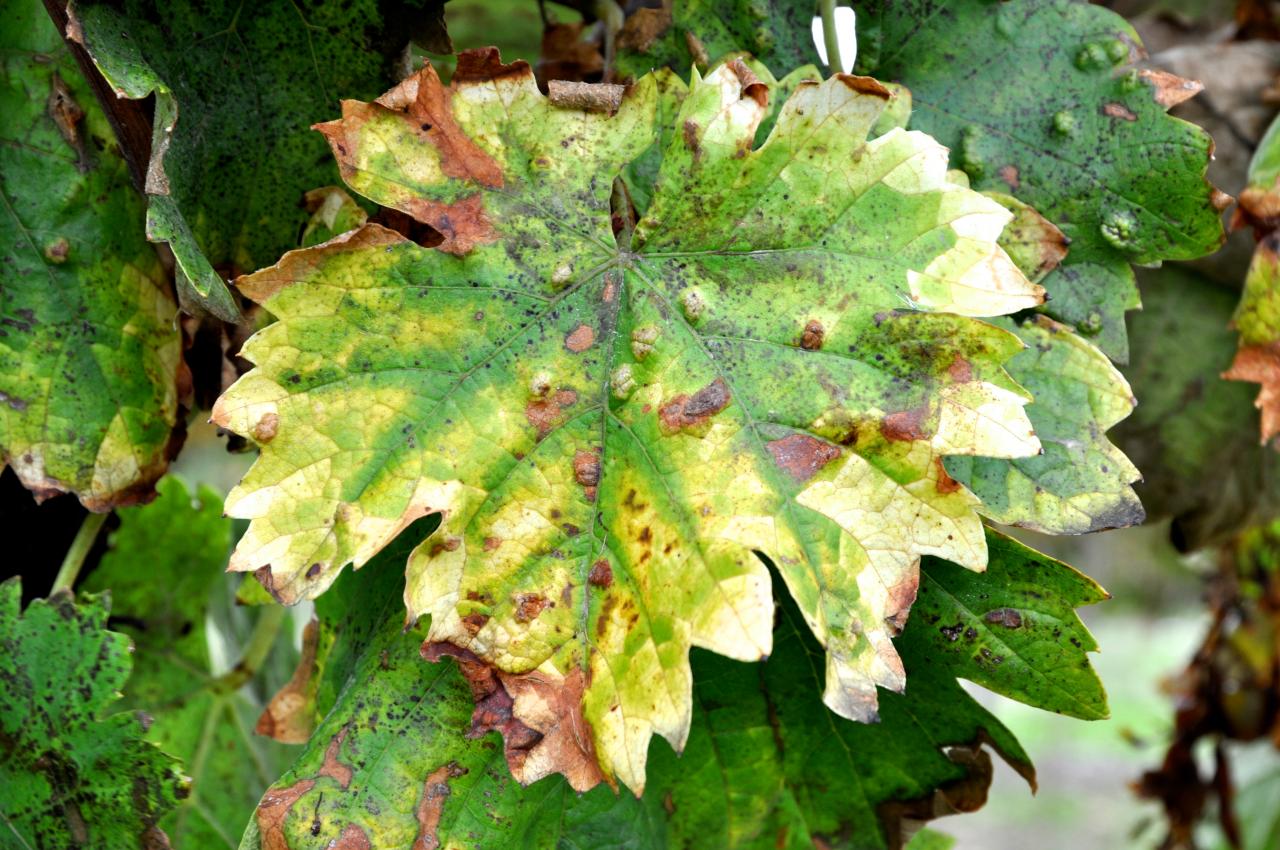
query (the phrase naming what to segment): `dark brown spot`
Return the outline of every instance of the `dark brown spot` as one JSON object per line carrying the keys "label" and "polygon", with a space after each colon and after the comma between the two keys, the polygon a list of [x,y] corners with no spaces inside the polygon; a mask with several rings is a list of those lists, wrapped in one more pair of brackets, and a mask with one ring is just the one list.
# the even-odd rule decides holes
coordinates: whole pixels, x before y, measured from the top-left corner
{"label": "dark brown spot", "polygon": [[491,618],[487,615],[478,613],[474,613],[463,616],[461,620],[464,627],[471,635],[477,634]]}
{"label": "dark brown spot", "polygon": [[595,451],[579,450],[574,455],[573,466],[575,479],[580,486],[593,488],[599,483],[601,471],[599,457]]}
{"label": "dark brown spot", "polygon": [[588,582],[595,587],[606,588],[611,586],[613,579],[612,570],[606,559],[601,559],[594,562],[588,576]]}
{"label": "dark brown spot", "polygon": [[823,325],[816,320],[809,320],[803,331],[800,342],[800,347],[806,350],[813,351],[821,349],[825,338],[825,331]]}
{"label": "dark brown spot", "polygon": [[781,439],[772,441],[767,444],[778,466],[798,483],[806,481],[812,477],[828,463],[840,455],[840,448],[806,434],[795,433]]}
{"label": "dark brown spot", "polygon": [[502,545],[502,540],[499,538],[490,536],[492,537],[486,537],[483,542],[483,550],[489,552],[494,551]]}
{"label": "dark brown spot", "polygon": [[712,383],[700,390],[691,397],[684,394],[678,395],[667,402],[659,409],[658,414],[661,427],[665,434],[675,433],[679,431],[695,429],[707,423],[711,417],[725,409],[730,402],[730,394],[726,384],[722,378],[717,378]]}
{"label": "dark brown spot", "polygon": [[652,532],[650,526],[645,526],[640,532],[638,536],[638,541],[646,544],[651,542],[652,538]]}
{"label": "dark brown spot", "polygon": [[986,622],[1003,626],[1012,629],[1020,628],[1023,624],[1022,614],[1017,610],[1012,608],[1001,608],[988,612],[985,616]]}
{"label": "dark brown spot", "polygon": [[692,153],[695,163],[701,159],[702,153],[699,136],[700,128],[696,122],[691,119],[685,121],[683,125],[683,137],[686,145]]}
{"label": "dark brown spot", "polygon": [[520,593],[515,596],[516,607],[515,618],[519,623],[527,623],[535,620],[547,606],[548,602],[544,597],[538,594]]}

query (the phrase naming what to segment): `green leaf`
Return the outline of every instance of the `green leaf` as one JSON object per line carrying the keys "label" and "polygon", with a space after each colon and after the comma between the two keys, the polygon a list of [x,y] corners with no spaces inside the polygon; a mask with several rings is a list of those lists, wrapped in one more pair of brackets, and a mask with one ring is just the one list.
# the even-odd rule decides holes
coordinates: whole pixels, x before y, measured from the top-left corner
{"label": "green leaf", "polygon": [[988,530],[989,563],[986,573],[979,575],[937,558],[926,558],[921,568],[925,576],[912,616],[929,626],[919,633],[927,636],[933,658],[948,659],[950,672],[1032,706],[1088,720],[1105,719],[1109,714],[1104,689],[1085,654],[1098,648],[1095,641],[1076,614],[1074,609],[1110,598],[1106,592],[1088,577],[1001,534]]}
{"label": "green leaf", "polygon": [[88,0],[72,4],[72,35],[86,47],[104,76],[122,97],[156,97],[155,133],[147,183],[149,237],[169,244],[178,263],[178,278],[185,304],[196,305],[233,322],[240,313],[223,279],[265,265],[296,244],[308,214],[302,203],[305,191],[336,182],[336,171],[309,125],[328,116],[340,97],[369,97],[395,79],[392,67],[417,25],[431,21],[430,2],[361,0],[301,6],[280,0],[255,5],[250,13],[241,3],[222,0],[206,3],[133,0],[120,4]]}
{"label": "green leaf", "polygon": [[1204,130],[1164,114],[1167,108],[1199,91],[1197,86],[1163,73],[1129,68],[1140,55],[1139,37],[1123,19],[1105,8],[1073,0],[892,0],[872,0],[858,6],[859,70],[907,85],[914,101],[910,127],[928,132],[952,150],[954,164],[968,173],[976,188],[1008,191],[1059,226],[1072,242],[1065,262],[1043,282],[1052,298],[1043,309],[1052,317],[1077,327],[1114,360],[1127,362],[1125,311],[1138,307],[1138,293],[1130,265],[1197,257],[1214,251],[1224,238],[1218,210],[1224,198],[1204,180],[1212,144]]}
{"label": "green leaf", "polygon": [[132,189],[112,131],[41,3],[26,0],[6,6],[0,34],[0,256],[4,269],[0,301],[0,455],[38,499],[73,491],[90,510],[100,511],[145,500],[168,464],[170,443],[177,417],[181,348],[173,304],[159,260],[143,237],[143,205]]}
{"label": "green leaf", "polygon": [[437,228],[445,241],[432,251],[374,224],[240,280],[240,288],[281,320],[257,334],[242,351],[257,366],[214,405],[216,422],[261,444],[261,457],[228,499],[228,513],[253,520],[230,565],[235,571],[269,567],[273,591],[285,602],[322,593],[347,563],[362,564],[418,516],[441,513],[441,529],[410,556],[406,597],[410,620],[430,612],[432,641],[466,648],[520,681],[517,715],[553,698],[559,709],[530,722],[543,734],[590,727],[575,751],[544,753],[515,768],[522,782],[563,769],[579,789],[616,775],[638,792],[651,733],[682,744],[690,723],[688,651],[694,645],[747,661],[769,654],[773,602],[766,573],[752,552],[769,554],[829,655],[825,701],[845,717],[873,716],[878,685],[901,690],[905,676],[890,641],[915,594],[919,556],[932,553],[981,570],[987,555],[976,499],[944,474],[944,455],[1029,456],[1040,448],[1023,411],[1027,398],[1001,367],[1022,346],[1013,335],[971,318],[1030,308],[1041,296],[994,242],[1011,213],[945,178],[945,151],[925,135],[895,130],[866,142],[889,92],[865,77],[799,83],[765,142],[752,149],[758,123],[768,114],[766,87],[739,61],[721,66],[683,98],[645,217],[632,227],[619,209],[619,244],[609,208],[615,176],[653,142],[658,83],[644,78],[609,113],[587,112],[543,98],[524,63],[502,67],[494,51],[462,55],[450,90],[427,68],[371,105],[345,101],[343,119],[323,125],[351,188]]}
{"label": "green leaf", "polygon": [[1016,525],[1048,533],[1077,534],[1140,524],[1145,515],[1131,485],[1141,477],[1138,470],[1104,434],[1133,411],[1136,400],[1126,380],[1101,351],[1066,327],[1042,316],[1017,324],[1003,320],[1028,346],[1008,363],[1009,372],[1036,399],[1026,410],[1044,451],[1040,455],[1012,460],[962,457],[947,458],[946,470],[981,499],[983,513],[1000,523]]}
{"label": "green leaf", "polygon": [[818,62],[811,33],[811,22],[816,13],[816,3],[791,0],[732,0],[717,2],[710,0],[666,0],[660,8],[636,7],[628,16],[618,34],[614,70],[620,78],[639,77],[656,68],[671,68],[683,73],[692,66],[706,71],[709,60],[717,60],[729,53],[745,51],[754,55],[777,76],[785,75],[799,66]]}
{"label": "green leaf", "polygon": [[212,597],[228,592],[223,572],[231,542],[231,522],[221,517],[222,501],[214,490],[202,485],[193,498],[182,480],[168,476],[157,485],[159,497],[153,504],[121,514],[121,527],[110,537],[110,548],[95,571],[83,582],[88,590],[111,590],[115,622],[134,642],[134,670],[124,690],[124,706],[145,711],[153,719],[145,738],[184,762],[192,778],[191,794],[159,823],[177,847],[235,847],[235,837],[250,816],[261,793],[284,764],[282,748],[250,734],[260,708],[240,690],[220,687],[212,674],[206,624]]}
{"label": "green leaf", "polygon": [[834,715],[817,699],[823,656],[794,607],[787,604],[773,655],[766,664],[740,664],[706,652],[694,653],[696,711],[687,747],[679,758],[663,742],[652,742],[650,786],[642,799],[600,787],[578,796],[561,776],[549,776],[526,788],[513,781],[503,764],[501,741],[485,726],[513,720],[500,686],[472,711],[472,691],[496,683],[483,665],[462,661],[471,686],[452,661],[424,666],[418,653],[426,628],[403,630],[396,617],[403,583],[397,566],[408,547],[400,541],[358,573],[344,575],[316,607],[333,646],[321,664],[321,708],[328,714],[294,766],[266,794],[242,847],[300,848],[342,843],[393,850],[428,847],[616,848],[706,847],[771,850],[777,847],[885,848],[898,845],[903,818],[922,819],[982,804],[991,770],[982,743],[994,747],[1030,779],[1027,757],[1004,728],[958,688],[943,666],[933,665],[906,697],[886,692],[881,723],[857,724]]}
{"label": "green leaf", "polygon": [[47,600],[35,600],[22,613],[20,583],[16,577],[0,584],[0,765],[0,813],[6,845],[26,848],[81,847],[148,848],[169,846],[156,822],[185,794],[185,783],[175,761],[144,740],[145,719],[136,712],[106,713],[128,678],[131,666],[129,637],[106,629],[108,606],[106,597],[86,597],[78,607],[64,591]]}

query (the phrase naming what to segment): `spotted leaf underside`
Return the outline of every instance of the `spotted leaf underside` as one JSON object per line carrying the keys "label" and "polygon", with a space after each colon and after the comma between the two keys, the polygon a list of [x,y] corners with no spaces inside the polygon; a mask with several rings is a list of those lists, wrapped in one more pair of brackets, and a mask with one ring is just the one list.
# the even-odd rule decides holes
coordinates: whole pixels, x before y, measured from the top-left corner
{"label": "spotted leaf underside", "polygon": [[[680,81],[645,76],[613,102],[542,96],[525,64],[502,65],[493,51],[464,54],[448,89],[428,67],[373,103],[346,101],[341,119],[322,126],[351,189],[437,229],[444,241],[430,250],[374,224],[300,252],[237,283],[278,319],[243,348],[256,367],[217,402],[214,420],[260,444],[260,459],[226,501],[228,513],[252,520],[230,566],[258,573],[278,598],[289,602],[323,593],[346,564],[362,565],[418,517],[439,513],[441,526],[408,557],[405,599],[409,619],[432,615],[424,651],[491,671],[483,696],[508,701],[525,739],[506,727],[509,762],[521,782],[559,771],[579,790],[619,779],[639,793],[650,736],[656,731],[681,748],[690,729],[691,646],[747,660],[770,653],[774,603],[761,552],[772,560],[827,657],[825,703],[846,718],[874,718],[877,685],[901,691],[905,673],[891,642],[917,592],[919,557],[929,553],[979,571],[987,561],[977,498],[945,473],[944,456],[1026,457],[1041,447],[1023,410],[1028,398],[1002,368],[1023,346],[1013,334],[975,319],[1035,307],[1043,297],[995,243],[1011,213],[946,178],[947,151],[924,134],[896,129],[866,141],[890,94],[872,79],[846,76],[796,86],[765,142],[752,144],[768,106],[769,88],[738,61],[692,81],[667,133],[657,126],[658,89]],[[658,138],[668,138],[644,216],[633,224],[615,177]]]}

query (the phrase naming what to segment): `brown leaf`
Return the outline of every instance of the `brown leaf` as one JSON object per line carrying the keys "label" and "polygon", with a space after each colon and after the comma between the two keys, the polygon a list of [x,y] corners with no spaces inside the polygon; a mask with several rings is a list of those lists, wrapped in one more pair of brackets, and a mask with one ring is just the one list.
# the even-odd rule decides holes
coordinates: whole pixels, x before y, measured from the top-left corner
{"label": "brown leaf", "polygon": [[1261,389],[1255,405],[1261,412],[1261,424],[1262,442],[1266,443],[1280,431],[1280,344],[1273,343],[1269,345],[1243,346],[1238,350],[1231,366],[1223,375],[1224,379],[1260,383]]}

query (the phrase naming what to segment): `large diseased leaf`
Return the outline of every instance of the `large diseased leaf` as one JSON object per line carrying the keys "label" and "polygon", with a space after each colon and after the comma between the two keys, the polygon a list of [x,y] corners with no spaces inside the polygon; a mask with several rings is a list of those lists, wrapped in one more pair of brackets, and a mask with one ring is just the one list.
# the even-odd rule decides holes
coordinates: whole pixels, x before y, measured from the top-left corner
{"label": "large diseased leaf", "polygon": [[263,266],[294,246],[307,217],[302,195],[312,188],[335,182],[335,172],[309,125],[328,116],[341,96],[370,97],[395,79],[391,68],[412,35],[433,21],[432,0],[307,3],[271,0],[248,7],[230,0],[168,2],[80,0],[71,7],[71,35],[83,43],[108,81],[126,98],[156,97],[155,133],[146,189],[149,197],[148,232],[153,240],[166,242],[174,252],[183,299],[232,321],[239,311],[222,278]]}
{"label": "large diseased leaf", "polygon": [[1040,450],[1023,408],[1027,398],[1001,367],[1022,345],[1012,334],[970,318],[1035,307],[1041,295],[994,242],[1011,215],[995,202],[946,180],[946,151],[925,135],[896,129],[865,141],[889,94],[873,80],[845,76],[797,85],[765,143],[751,147],[767,108],[767,88],[738,61],[694,81],[677,114],[645,217],[632,227],[621,208],[616,240],[609,210],[615,176],[656,137],[654,78],[639,80],[610,114],[558,106],[538,93],[528,68],[483,52],[462,56],[450,89],[427,68],[372,104],[345,102],[343,119],[323,126],[351,188],[437,228],[445,241],[432,251],[372,224],[239,281],[242,291],[281,319],[255,336],[242,353],[258,366],[218,400],[215,421],[260,443],[261,458],[228,499],[228,512],[253,520],[230,565],[240,571],[269,567],[273,591],[286,602],[323,592],[346,563],[362,564],[418,516],[440,513],[441,528],[409,558],[406,598],[410,621],[429,613],[432,650],[490,663],[517,719],[542,737],[511,760],[522,782],[562,769],[579,789],[616,776],[639,792],[651,733],[682,745],[690,724],[690,646],[748,660],[768,654],[773,607],[768,578],[753,551],[772,557],[810,626],[828,650],[826,702],[845,717],[874,717],[877,685],[901,690],[904,671],[891,643],[916,592],[918,558],[929,553],[981,570],[987,553],[975,497],[944,473],[944,455],[1018,457]]}
{"label": "large diseased leaf", "polygon": [[129,638],[106,629],[107,605],[105,598],[85,599],[78,607],[65,591],[48,600],[36,600],[21,612],[21,586],[16,578],[0,584],[0,820],[3,824],[4,845],[39,850],[80,847],[156,850],[169,845],[156,823],[186,792],[175,762],[144,739],[145,719],[136,712],[106,713],[128,677],[131,666]]}
{"label": "large diseased leaf", "polygon": [[[523,789],[508,775],[497,736],[472,727],[472,694],[452,662],[424,668],[417,655],[423,627],[404,633],[397,616],[403,582],[398,568],[406,548],[397,543],[356,574],[345,574],[316,607],[331,647],[319,665],[322,723],[292,769],[265,795],[243,848],[310,848],[340,842],[389,850],[460,848],[722,848],[736,850],[825,847],[847,849],[901,847],[904,819],[921,820],[981,804],[991,772],[982,744],[990,744],[1030,780],[1034,775],[1025,754],[1005,729],[958,687],[945,661],[925,667],[906,696],[885,693],[883,722],[864,726],[836,716],[818,700],[823,655],[790,602],[776,631],[775,652],[765,664],[745,664],[700,651],[693,655],[695,712],[687,748],[678,758],[663,741],[650,744],[650,786],[642,800],[598,787],[580,796],[558,775]],[[914,660],[926,656],[929,644],[912,635],[930,628],[914,620],[899,641]]]}
{"label": "large diseased leaf", "polygon": [[1226,199],[1203,179],[1213,145],[1205,131],[1165,114],[1166,109],[1198,91],[1198,86],[1162,73],[1128,68],[1142,53],[1136,33],[1120,16],[1099,6],[1073,0],[874,0],[858,5],[859,70],[907,85],[914,101],[910,127],[928,132],[951,149],[954,164],[968,173],[976,188],[1010,192],[1056,224],[1072,240],[1066,261],[1043,282],[1052,299],[1044,307],[1050,316],[1079,328],[1114,360],[1127,362],[1125,312],[1139,305],[1131,265],[1192,258],[1214,251],[1224,238],[1218,213]]}
{"label": "large diseased leaf", "polygon": [[168,476],[157,485],[159,499],[148,506],[121,514],[121,527],[110,536],[110,549],[84,584],[85,590],[111,590],[113,618],[134,643],[134,669],[124,689],[124,706],[145,711],[151,720],[145,737],[169,754],[181,758],[192,779],[189,795],[159,823],[178,849],[230,847],[282,760],[279,746],[250,734],[259,708],[240,692],[214,681],[206,624],[213,596],[225,590],[224,569],[231,542],[231,521],[221,517],[221,498],[207,486],[190,495],[183,481]]}
{"label": "large diseased leaf", "polygon": [[133,191],[110,127],[39,1],[7,4],[0,31],[0,270],[0,455],[38,499],[73,491],[88,508],[100,511],[146,499],[166,467],[178,412],[180,341],[174,321],[176,311],[157,256],[143,236],[143,204]]}

